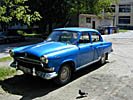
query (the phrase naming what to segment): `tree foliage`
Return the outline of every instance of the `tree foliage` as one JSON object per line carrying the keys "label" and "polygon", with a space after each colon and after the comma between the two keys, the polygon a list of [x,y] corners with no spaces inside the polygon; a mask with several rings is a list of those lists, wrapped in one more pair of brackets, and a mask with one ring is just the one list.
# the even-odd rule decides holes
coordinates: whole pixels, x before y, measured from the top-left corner
{"label": "tree foliage", "polygon": [[15,22],[24,23],[29,25],[33,22],[41,19],[40,23],[40,27],[43,29],[45,29],[46,25],[49,25],[51,28],[54,23],[55,25],[61,27],[65,25],[71,18],[73,15],[77,15],[81,13],[92,14],[94,14],[99,15],[102,11],[104,9],[108,9],[112,2],[116,2],[118,0],[1,0],[0,13],[0,21],[8,23]]}
{"label": "tree foliage", "polygon": [[1,0],[0,3],[0,21],[3,22],[7,23],[11,22],[9,23],[14,23],[21,22],[21,24],[24,23],[22,24],[26,24],[30,26],[31,24],[32,23],[41,19],[42,18],[39,13],[40,12],[34,11],[32,11],[28,8],[30,7],[24,4],[29,0]]}
{"label": "tree foliage", "polygon": [[[53,0],[55,1],[51,0],[30,0],[30,5],[33,5],[33,9],[37,9],[41,14],[44,18],[44,19],[48,19],[45,21],[52,21],[56,22],[54,21],[65,20],[67,18],[68,18],[74,14],[84,13],[93,14],[97,14],[102,13],[100,12],[104,9],[107,9],[110,5],[111,7],[112,2],[116,2],[118,0]],[[63,18],[64,16],[64,20]]]}
{"label": "tree foliage", "polygon": [[65,0],[66,3],[68,3],[66,4],[70,6],[70,13],[84,13],[93,14],[97,14],[102,13],[100,12],[104,9],[108,9],[112,4],[114,1],[114,3],[118,1],[116,0]]}

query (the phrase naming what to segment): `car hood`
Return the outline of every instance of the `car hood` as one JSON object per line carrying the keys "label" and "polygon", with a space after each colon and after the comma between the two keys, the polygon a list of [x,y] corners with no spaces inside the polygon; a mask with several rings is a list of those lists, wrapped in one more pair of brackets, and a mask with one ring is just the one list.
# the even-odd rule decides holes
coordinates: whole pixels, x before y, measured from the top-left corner
{"label": "car hood", "polygon": [[60,51],[66,49],[72,48],[73,46],[74,45],[59,42],[44,42],[42,43],[41,43],[33,45],[23,47],[17,48],[15,49],[17,50],[14,49],[15,52],[20,53],[27,53],[32,54],[36,56],[41,57],[41,56],[49,54],[55,52]]}

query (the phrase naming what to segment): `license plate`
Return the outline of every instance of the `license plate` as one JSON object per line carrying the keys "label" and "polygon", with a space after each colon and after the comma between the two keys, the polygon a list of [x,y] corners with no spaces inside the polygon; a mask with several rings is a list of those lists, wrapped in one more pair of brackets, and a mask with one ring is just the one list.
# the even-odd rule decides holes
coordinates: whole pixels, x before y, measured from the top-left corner
{"label": "license plate", "polygon": [[21,66],[19,66],[19,69],[26,73],[32,73],[31,69]]}

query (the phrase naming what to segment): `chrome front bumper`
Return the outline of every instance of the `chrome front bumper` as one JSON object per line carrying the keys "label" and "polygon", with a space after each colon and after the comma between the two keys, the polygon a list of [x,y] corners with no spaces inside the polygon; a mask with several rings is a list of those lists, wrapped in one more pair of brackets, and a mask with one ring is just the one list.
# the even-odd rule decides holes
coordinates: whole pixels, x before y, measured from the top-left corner
{"label": "chrome front bumper", "polygon": [[24,67],[21,66],[21,70],[18,66],[17,63],[13,62],[13,64],[12,62],[10,66],[17,69],[18,70],[20,70],[24,72],[24,73],[28,73],[33,75],[34,76],[38,76],[43,78],[44,79],[49,80],[55,78],[58,74],[55,72],[46,73],[41,71],[36,71],[34,67],[32,70],[28,68]]}
{"label": "chrome front bumper", "polygon": [[56,77],[57,75],[57,73],[56,72],[46,73],[40,71],[36,71],[34,75],[37,76],[41,77],[47,80],[49,80]]}

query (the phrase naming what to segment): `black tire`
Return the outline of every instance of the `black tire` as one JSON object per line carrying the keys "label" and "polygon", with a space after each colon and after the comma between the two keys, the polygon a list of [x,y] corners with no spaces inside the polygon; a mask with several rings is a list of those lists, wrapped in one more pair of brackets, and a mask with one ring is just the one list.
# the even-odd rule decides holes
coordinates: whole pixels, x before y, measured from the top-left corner
{"label": "black tire", "polygon": [[54,81],[56,84],[61,86],[67,84],[70,80],[72,75],[72,71],[70,67],[70,65],[66,64],[64,64],[60,69],[58,75],[54,80]]}

